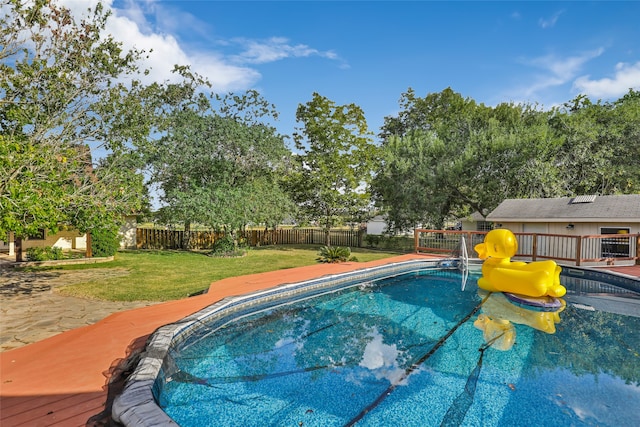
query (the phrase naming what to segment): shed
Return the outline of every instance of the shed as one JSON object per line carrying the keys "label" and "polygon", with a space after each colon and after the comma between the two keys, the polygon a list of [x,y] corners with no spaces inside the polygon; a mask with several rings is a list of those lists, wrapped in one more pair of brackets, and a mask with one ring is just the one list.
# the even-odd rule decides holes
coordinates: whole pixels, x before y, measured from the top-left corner
{"label": "shed", "polygon": [[[366,225],[366,233],[369,235],[381,235],[389,233],[387,217],[384,215],[378,215],[368,221]],[[411,228],[393,233],[395,235],[413,235],[415,228]],[[420,226],[416,227],[420,229]]]}
{"label": "shed", "polygon": [[486,217],[498,228],[507,228],[514,232],[589,235],[626,233],[640,233],[640,195],[611,195],[603,196],[590,195],[585,196],[539,199],[506,199]]}
{"label": "shed", "polygon": [[[529,233],[574,236],[578,239],[590,236],[614,235],[617,237],[589,237],[596,245],[581,246],[582,258],[593,259],[634,258],[640,250],[638,239],[640,235],[640,195],[610,195],[604,196],[588,195],[583,196],[541,199],[506,199],[487,216],[487,220],[492,221],[495,228],[505,228],[517,233]],[[553,251],[549,245],[541,245],[537,253],[544,255]],[[566,249],[570,253],[576,252],[578,240],[573,240]]]}
{"label": "shed", "polygon": [[484,217],[480,212],[475,212],[467,217],[461,218],[460,222],[461,226],[461,230],[468,231],[488,231],[492,229],[492,225],[490,221]]}
{"label": "shed", "polygon": [[366,231],[368,235],[381,235],[387,232],[387,223],[385,217],[381,215],[377,215],[369,220],[366,225]]}

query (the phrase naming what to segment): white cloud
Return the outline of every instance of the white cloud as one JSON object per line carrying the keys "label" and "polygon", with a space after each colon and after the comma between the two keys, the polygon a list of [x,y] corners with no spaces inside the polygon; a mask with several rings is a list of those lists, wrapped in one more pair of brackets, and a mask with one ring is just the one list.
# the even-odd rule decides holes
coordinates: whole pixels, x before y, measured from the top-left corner
{"label": "white cloud", "polygon": [[266,40],[258,40],[236,39],[234,40],[246,50],[233,58],[240,63],[258,64],[277,61],[285,58],[300,57],[318,56],[330,59],[338,59],[337,55],[331,51],[327,51],[323,52],[303,44],[294,45],[290,44],[288,39],[280,37],[273,37]]}
{"label": "white cloud", "polygon": [[589,75],[582,76],[576,79],[573,85],[574,89],[586,95],[601,98],[609,98],[618,97],[625,94],[631,88],[640,89],[640,61],[634,64],[618,63],[615,68],[615,75],[611,78],[604,78],[597,80],[592,80]]}
{"label": "white cloud", "polygon": [[545,89],[562,85],[571,81],[580,71],[585,63],[599,56],[604,52],[604,48],[599,48],[592,51],[585,52],[579,55],[566,57],[560,57],[556,55],[548,55],[523,61],[526,65],[530,65],[542,70],[542,72],[533,77],[529,84],[521,91],[526,97],[530,97]]}
{"label": "white cloud", "polygon": [[551,17],[546,19],[544,18],[540,18],[539,20],[539,24],[541,28],[545,29],[554,27],[557,22],[559,18],[564,12],[564,10],[560,10],[552,15]]}
{"label": "white cloud", "polygon": [[[220,93],[252,88],[261,78],[260,72],[252,66],[289,58],[300,58],[316,56],[341,61],[333,51],[320,51],[303,44],[294,44],[284,38],[275,37],[265,40],[236,39],[232,40],[215,40],[216,46],[224,46],[227,52],[237,46],[241,53],[227,54],[212,48],[212,31],[207,24],[190,14],[170,8],[165,4],[152,0],[123,0],[119,8],[113,6],[114,0],[103,0],[103,6],[112,12],[106,27],[106,32],[122,43],[125,50],[136,49],[148,52],[148,58],[141,64],[141,68],[150,68],[150,73],[142,79],[146,82],[172,80],[179,78],[171,72],[175,64],[191,66],[192,70],[209,79],[213,86],[213,90]],[[87,9],[95,7],[101,0],[61,0],[61,4],[73,11],[74,15],[79,18],[87,15]],[[208,43],[206,49],[184,44],[179,37],[180,30],[188,27],[191,34],[197,33],[201,40]]]}
{"label": "white cloud", "polygon": [[604,52],[604,48],[599,48],[594,50],[585,52],[579,55],[562,58],[555,55],[549,55],[532,59],[529,63],[544,70],[550,71],[554,77],[565,82],[573,78],[576,74],[586,62],[599,56]]}
{"label": "white cloud", "polygon": [[153,32],[152,28],[145,15],[149,10],[149,3],[140,1],[126,0],[125,3],[126,7],[122,8],[118,8],[117,12],[118,16],[127,18],[133,22],[139,29],[143,33],[148,34]]}

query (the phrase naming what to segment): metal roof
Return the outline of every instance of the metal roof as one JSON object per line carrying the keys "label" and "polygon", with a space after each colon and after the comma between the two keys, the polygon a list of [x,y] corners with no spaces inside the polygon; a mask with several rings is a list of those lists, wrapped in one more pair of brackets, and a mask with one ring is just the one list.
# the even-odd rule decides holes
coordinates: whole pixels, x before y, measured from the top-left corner
{"label": "metal roof", "polygon": [[570,220],[576,222],[610,221],[640,222],[640,194],[634,195],[585,196],[541,199],[506,199],[494,210],[486,218],[491,221],[509,221],[554,222],[554,220]]}

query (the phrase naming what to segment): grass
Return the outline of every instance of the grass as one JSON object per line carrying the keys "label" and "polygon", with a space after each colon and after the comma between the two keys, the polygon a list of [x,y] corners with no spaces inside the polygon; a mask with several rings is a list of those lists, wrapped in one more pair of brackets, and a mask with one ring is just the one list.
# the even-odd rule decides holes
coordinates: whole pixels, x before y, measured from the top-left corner
{"label": "grass", "polygon": [[[316,264],[319,247],[307,246],[276,246],[250,249],[246,256],[238,258],[222,258],[210,257],[200,253],[176,251],[129,251],[117,253],[113,262],[100,264],[61,266],[55,268],[62,270],[95,269],[97,273],[110,269],[125,270],[128,274],[112,277],[103,277],[98,281],[68,285],[58,290],[61,294],[78,297],[116,301],[166,301],[184,298],[205,291],[212,282],[225,278]],[[376,260],[398,255],[397,253],[385,252],[357,248],[352,250],[352,254],[361,262]]]}

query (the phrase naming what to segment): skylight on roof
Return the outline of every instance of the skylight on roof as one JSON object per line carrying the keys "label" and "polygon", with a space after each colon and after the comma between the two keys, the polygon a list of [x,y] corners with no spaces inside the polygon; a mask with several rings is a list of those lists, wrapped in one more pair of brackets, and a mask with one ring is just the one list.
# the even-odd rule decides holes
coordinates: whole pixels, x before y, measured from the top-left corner
{"label": "skylight on roof", "polygon": [[590,203],[594,202],[597,196],[598,195],[585,195],[581,196],[576,196],[571,202],[571,204]]}

